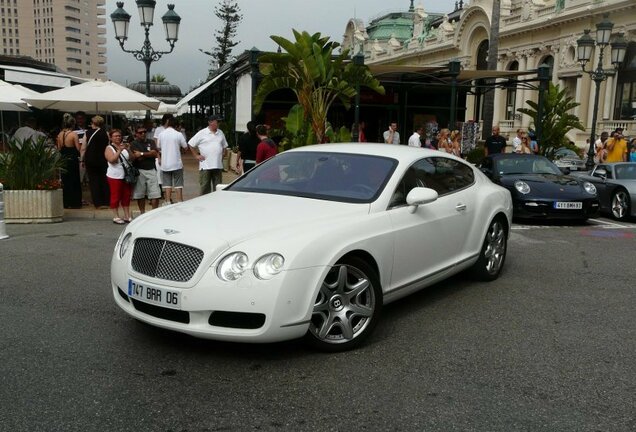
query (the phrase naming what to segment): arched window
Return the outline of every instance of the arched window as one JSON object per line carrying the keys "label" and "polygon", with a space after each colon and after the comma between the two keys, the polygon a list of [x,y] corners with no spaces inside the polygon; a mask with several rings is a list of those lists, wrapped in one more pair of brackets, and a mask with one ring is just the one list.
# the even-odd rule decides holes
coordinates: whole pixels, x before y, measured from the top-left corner
{"label": "arched window", "polygon": [[628,46],[624,61],[618,70],[614,115],[614,120],[636,120],[636,42],[630,42]]}

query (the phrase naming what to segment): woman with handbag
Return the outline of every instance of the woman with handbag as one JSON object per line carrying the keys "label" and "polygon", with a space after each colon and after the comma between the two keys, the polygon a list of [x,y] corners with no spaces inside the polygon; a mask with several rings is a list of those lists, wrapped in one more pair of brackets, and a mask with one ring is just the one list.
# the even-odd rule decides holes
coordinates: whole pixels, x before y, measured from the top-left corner
{"label": "woman with handbag", "polygon": [[[113,223],[118,224],[125,224],[132,220],[130,209],[130,205],[134,176],[132,173],[132,164],[130,163],[134,157],[132,153],[128,151],[126,146],[122,140],[122,132],[118,129],[112,129],[110,132],[110,143],[106,148],[104,152],[104,156],[108,162],[108,166],[106,175],[110,190],[110,207],[113,214]],[[121,205],[124,215],[123,220],[119,214],[119,206]]]}

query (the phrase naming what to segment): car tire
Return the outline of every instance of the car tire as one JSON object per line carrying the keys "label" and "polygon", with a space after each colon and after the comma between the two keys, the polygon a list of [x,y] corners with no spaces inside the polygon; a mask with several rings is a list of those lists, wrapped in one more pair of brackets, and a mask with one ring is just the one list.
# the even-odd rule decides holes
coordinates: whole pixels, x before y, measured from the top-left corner
{"label": "car tire", "polygon": [[610,210],[613,218],[620,221],[624,220],[628,218],[630,214],[630,208],[631,204],[629,195],[626,190],[622,189],[618,189],[613,192],[610,203]]}
{"label": "car tire", "polygon": [[311,345],[320,350],[331,352],[345,351],[356,347],[366,339],[372,331],[378,321],[382,306],[382,295],[378,276],[372,267],[362,259],[355,257],[348,257],[335,264],[329,272],[322,283],[315,301],[310,324],[306,339]]}
{"label": "car tire", "polygon": [[501,217],[496,217],[490,223],[487,230],[478,259],[471,269],[472,274],[476,279],[484,281],[491,281],[497,279],[504,265],[507,249],[507,241],[508,235],[506,225]]}

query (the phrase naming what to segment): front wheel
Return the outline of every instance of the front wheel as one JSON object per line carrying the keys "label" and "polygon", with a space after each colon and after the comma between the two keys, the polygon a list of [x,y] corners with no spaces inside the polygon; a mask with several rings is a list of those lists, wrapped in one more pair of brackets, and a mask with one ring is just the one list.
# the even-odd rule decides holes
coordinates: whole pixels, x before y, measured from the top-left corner
{"label": "front wheel", "polygon": [[505,226],[500,218],[495,218],[490,224],[486,234],[478,260],[472,267],[472,272],[475,277],[480,280],[489,281],[495,280],[499,275],[504,264],[507,250],[507,232]]}
{"label": "front wheel", "polygon": [[626,190],[620,189],[613,193],[611,200],[611,209],[612,215],[615,219],[620,220],[625,220],[629,216],[630,210],[630,198]]}
{"label": "front wheel", "polygon": [[331,352],[348,350],[357,346],[370,334],[379,318],[382,302],[382,298],[380,286],[376,272],[364,261],[355,257],[350,257],[334,265],[323,281],[316,299],[308,332],[306,336],[309,343],[322,350]]}

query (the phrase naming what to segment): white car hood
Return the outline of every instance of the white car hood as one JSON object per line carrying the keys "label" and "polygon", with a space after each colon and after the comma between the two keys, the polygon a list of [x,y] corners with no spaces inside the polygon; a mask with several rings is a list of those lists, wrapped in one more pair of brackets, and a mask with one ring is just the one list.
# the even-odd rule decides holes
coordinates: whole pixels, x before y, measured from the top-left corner
{"label": "white car hood", "polygon": [[297,230],[301,225],[305,230],[344,216],[362,216],[369,213],[370,204],[354,204],[289,196],[245,192],[219,191],[178,204],[154,210],[137,219],[130,227],[136,237],[164,238],[176,242],[197,246],[205,250],[221,248],[225,249],[260,234]]}

